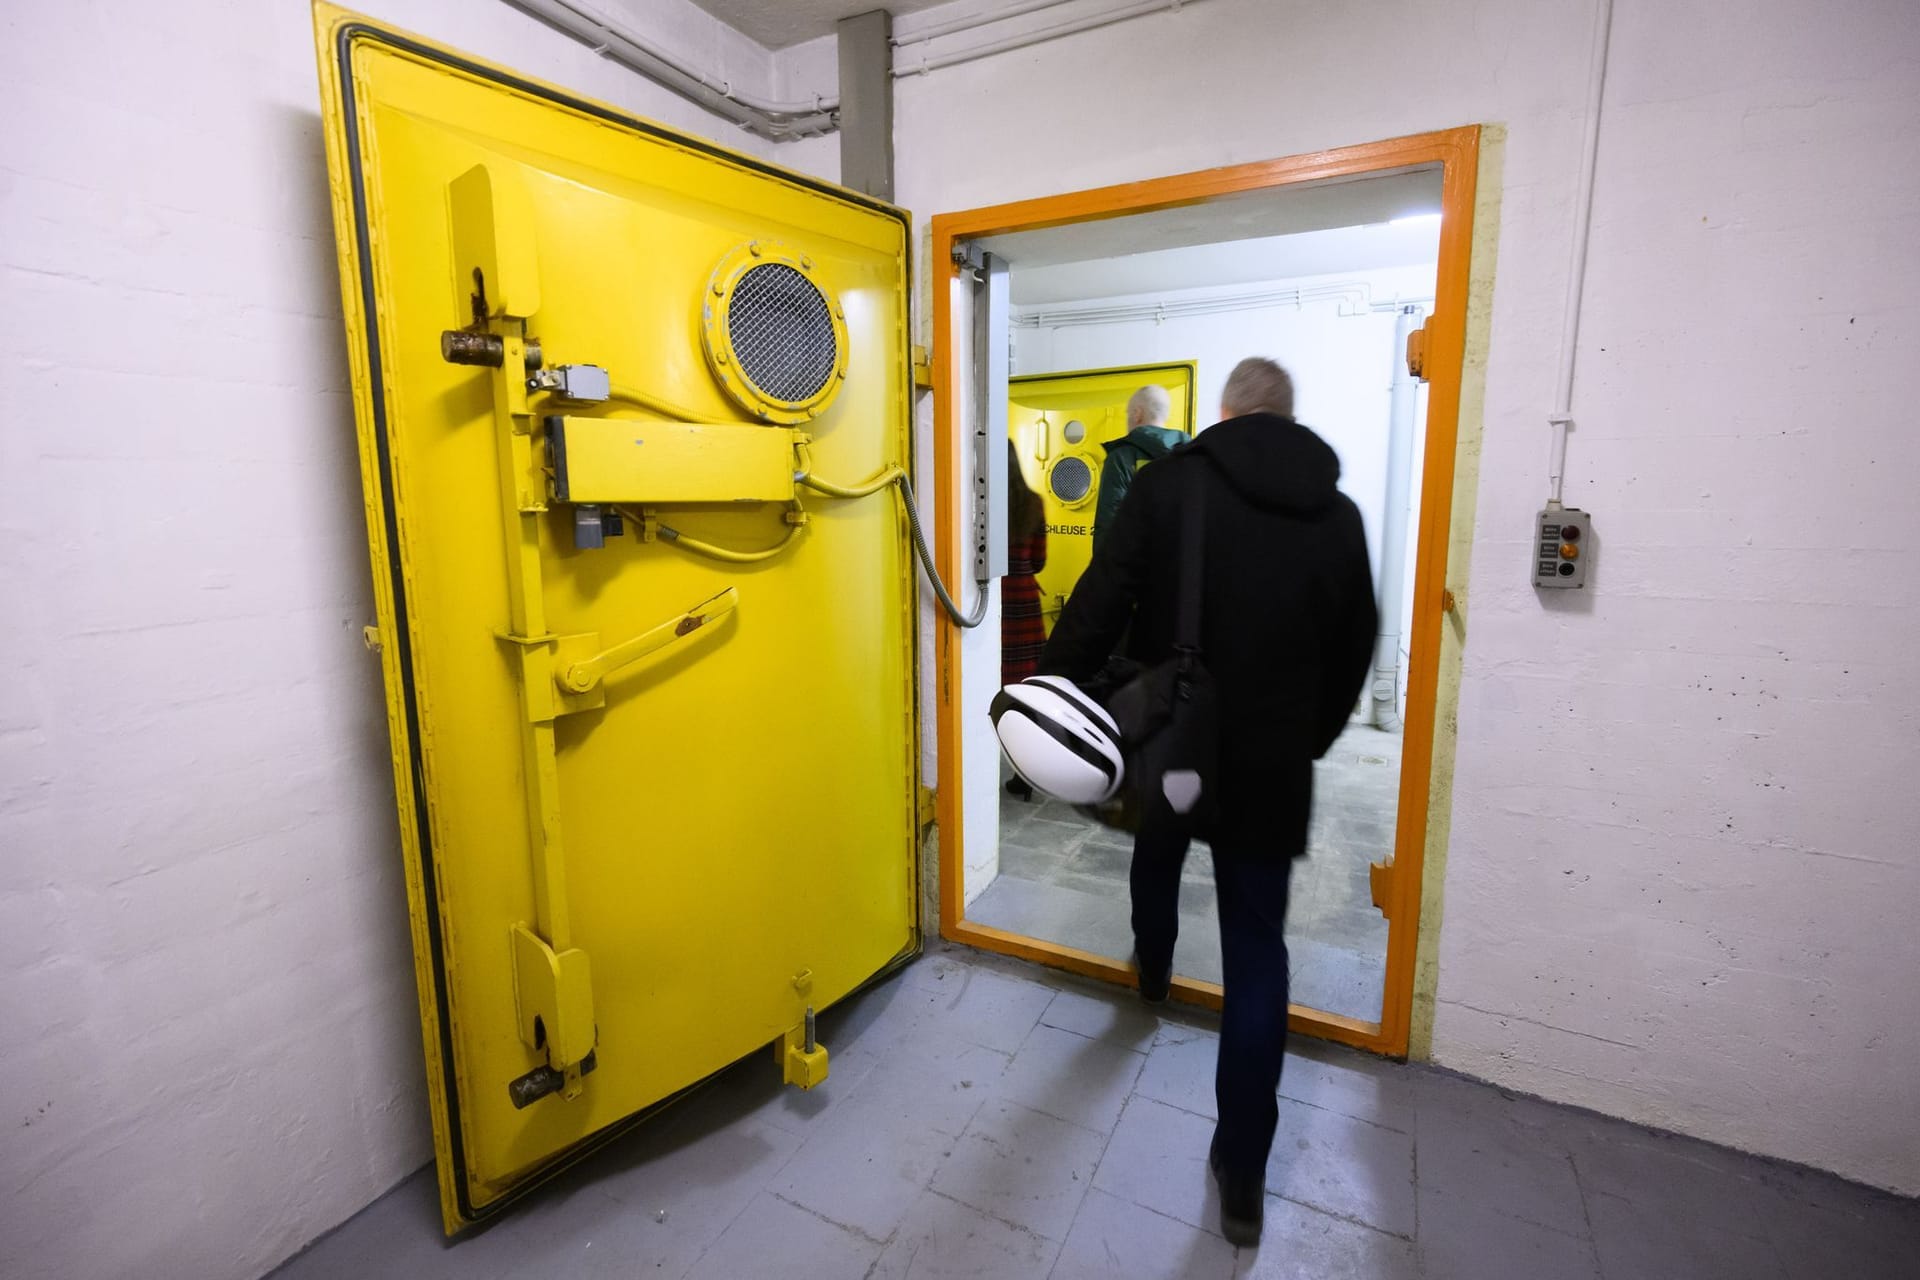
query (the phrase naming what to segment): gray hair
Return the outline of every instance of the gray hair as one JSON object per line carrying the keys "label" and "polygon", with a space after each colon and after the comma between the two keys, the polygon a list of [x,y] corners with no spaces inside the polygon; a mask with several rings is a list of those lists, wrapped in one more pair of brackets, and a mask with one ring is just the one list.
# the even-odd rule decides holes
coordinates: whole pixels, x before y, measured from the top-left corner
{"label": "gray hair", "polygon": [[1229,417],[1266,413],[1292,419],[1294,411],[1294,390],[1291,376],[1276,361],[1262,357],[1250,357],[1239,362],[1230,373],[1221,393],[1222,412]]}
{"label": "gray hair", "polygon": [[1165,388],[1156,384],[1150,384],[1137,389],[1128,401],[1128,423],[1130,427],[1141,425],[1164,426],[1171,410],[1171,396]]}

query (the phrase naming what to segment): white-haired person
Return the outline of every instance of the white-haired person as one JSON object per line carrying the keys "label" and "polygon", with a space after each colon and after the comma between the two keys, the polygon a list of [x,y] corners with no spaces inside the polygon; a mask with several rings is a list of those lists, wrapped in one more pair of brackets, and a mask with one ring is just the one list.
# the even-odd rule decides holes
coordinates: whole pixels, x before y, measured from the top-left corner
{"label": "white-haired person", "polygon": [[1098,550],[1138,471],[1187,441],[1186,435],[1165,425],[1171,410],[1171,396],[1163,386],[1148,384],[1135,391],[1128,401],[1128,434],[1105,444],[1106,456],[1101,469],[1093,530],[1093,546]]}

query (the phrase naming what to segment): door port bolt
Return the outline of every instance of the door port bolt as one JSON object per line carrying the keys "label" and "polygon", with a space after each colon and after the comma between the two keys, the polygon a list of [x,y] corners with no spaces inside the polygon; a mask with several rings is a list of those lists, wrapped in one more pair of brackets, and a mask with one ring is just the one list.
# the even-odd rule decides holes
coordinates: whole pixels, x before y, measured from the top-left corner
{"label": "door port bolt", "polygon": [[[505,341],[499,334],[463,329],[442,331],[440,339],[442,359],[451,364],[497,368],[502,367],[505,361]],[[531,372],[540,369],[543,357],[538,339],[528,339],[524,345],[526,369]]]}

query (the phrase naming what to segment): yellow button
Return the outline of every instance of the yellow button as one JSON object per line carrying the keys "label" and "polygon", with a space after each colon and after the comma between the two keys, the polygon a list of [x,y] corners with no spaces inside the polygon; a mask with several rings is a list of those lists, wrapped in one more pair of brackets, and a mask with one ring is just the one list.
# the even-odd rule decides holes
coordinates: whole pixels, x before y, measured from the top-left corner
{"label": "yellow button", "polygon": [[1559,552],[1561,558],[1568,560],[1576,559],[1580,550],[1574,543],[1564,542],[1560,545]]}

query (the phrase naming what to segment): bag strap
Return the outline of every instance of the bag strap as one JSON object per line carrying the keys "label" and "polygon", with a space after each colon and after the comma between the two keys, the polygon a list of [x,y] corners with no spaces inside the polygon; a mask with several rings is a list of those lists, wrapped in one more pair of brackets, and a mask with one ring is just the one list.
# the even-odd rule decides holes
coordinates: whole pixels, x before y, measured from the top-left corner
{"label": "bag strap", "polygon": [[1176,650],[1184,655],[1197,655],[1201,649],[1200,640],[1204,578],[1205,524],[1205,498],[1208,486],[1205,460],[1197,459],[1184,501],[1178,587],[1179,599],[1174,642]]}

